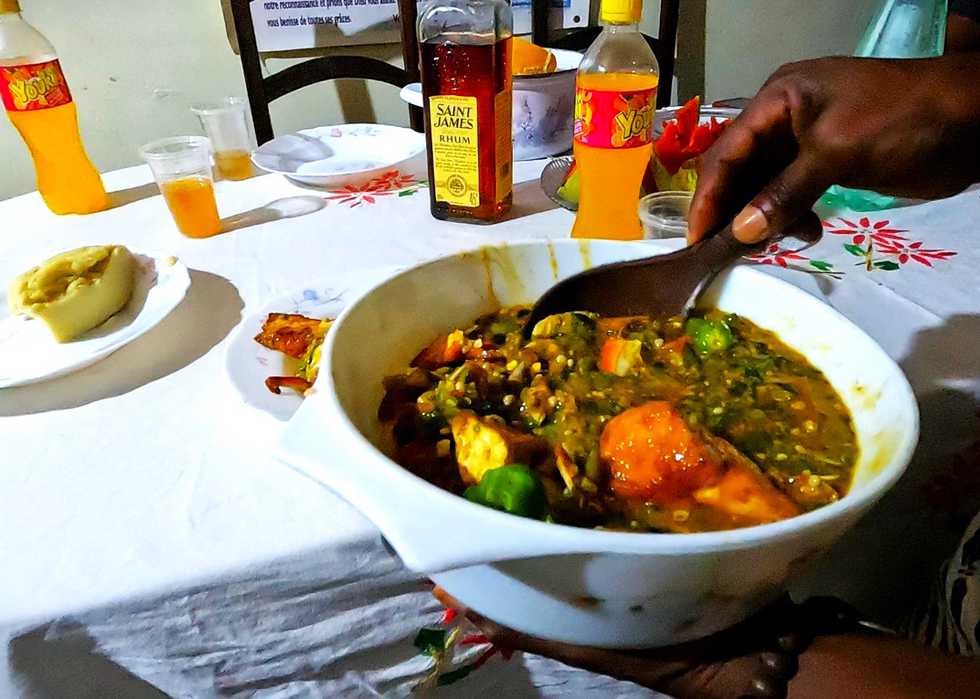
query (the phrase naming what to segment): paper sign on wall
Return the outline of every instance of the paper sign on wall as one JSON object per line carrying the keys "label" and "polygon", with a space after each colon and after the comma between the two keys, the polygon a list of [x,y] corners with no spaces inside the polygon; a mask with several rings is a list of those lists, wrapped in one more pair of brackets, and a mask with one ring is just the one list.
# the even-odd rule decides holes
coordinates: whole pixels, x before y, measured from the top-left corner
{"label": "paper sign on wall", "polygon": [[[400,39],[397,0],[260,0],[250,4],[259,51],[265,52],[380,43],[397,43]],[[563,28],[588,26],[589,0],[552,0],[551,26],[558,26],[559,18]],[[529,34],[531,25],[530,12],[531,0],[513,0],[514,30],[517,34]]]}

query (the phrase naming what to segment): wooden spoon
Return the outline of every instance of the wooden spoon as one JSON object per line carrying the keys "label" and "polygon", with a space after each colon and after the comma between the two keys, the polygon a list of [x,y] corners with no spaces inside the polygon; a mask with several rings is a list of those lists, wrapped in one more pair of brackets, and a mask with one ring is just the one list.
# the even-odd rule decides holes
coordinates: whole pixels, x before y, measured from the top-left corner
{"label": "wooden spoon", "polygon": [[[534,326],[544,317],[558,313],[574,311],[590,311],[606,317],[644,315],[656,318],[687,314],[696,304],[698,297],[720,272],[743,256],[762,251],[775,240],[770,239],[754,245],[746,245],[735,239],[729,225],[696,245],[662,255],[608,264],[584,271],[561,281],[551,288],[537,301],[523,329],[524,337],[529,337]],[[820,239],[821,226],[816,216],[811,214],[792,226],[787,234],[812,243]]]}

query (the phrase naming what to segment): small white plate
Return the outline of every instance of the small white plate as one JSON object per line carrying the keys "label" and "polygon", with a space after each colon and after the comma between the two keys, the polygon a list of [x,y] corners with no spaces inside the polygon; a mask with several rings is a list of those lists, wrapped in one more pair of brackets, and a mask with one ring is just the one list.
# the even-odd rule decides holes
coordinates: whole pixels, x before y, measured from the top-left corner
{"label": "small white plate", "polygon": [[265,171],[280,174],[300,183],[318,187],[333,187],[365,183],[391,169],[406,169],[414,165],[424,170],[425,136],[408,128],[376,124],[349,124],[319,127],[281,136],[260,146],[252,155],[253,164]]}
{"label": "small white plate", "polygon": [[232,383],[247,404],[283,421],[289,420],[304,400],[294,391],[285,388],[281,394],[274,394],[265,386],[265,379],[271,376],[291,375],[298,366],[298,361],[261,345],[254,339],[259,333],[269,313],[295,313],[314,318],[336,318],[359,293],[401,269],[394,267],[386,267],[357,276],[351,281],[316,282],[273,299],[243,320],[234,333],[226,352],[226,369]]}
{"label": "small white plate", "polygon": [[133,295],[127,306],[99,326],[74,341],[59,344],[43,322],[22,316],[11,316],[8,309],[6,289],[0,290],[0,388],[29,384],[58,377],[86,367],[100,360],[141,336],[162,321],[183,299],[190,284],[188,270],[182,263],[164,255],[132,251],[138,263]]}

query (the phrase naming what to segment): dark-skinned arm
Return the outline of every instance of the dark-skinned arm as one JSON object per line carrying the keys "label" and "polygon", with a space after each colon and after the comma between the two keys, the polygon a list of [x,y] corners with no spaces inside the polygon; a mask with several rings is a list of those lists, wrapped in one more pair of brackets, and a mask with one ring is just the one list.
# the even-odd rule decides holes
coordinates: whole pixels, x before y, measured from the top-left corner
{"label": "dark-skinned arm", "polygon": [[980,0],[951,0],[947,22],[945,52],[949,54],[957,52],[973,52],[980,51]]}
{"label": "dark-skinned arm", "polygon": [[780,696],[785,689],[789,699],[826,699],[830,697],[860,697],[916,699],[973,699],[980,684],[980,661],[945,654],[896,637],[859,632],[817,635],[798,657],[798,670],[785,672],[793,678],[787,683],[771,679],[780,661],[768,650],[775,637],[771,631],[796,608],[784,598],[738,626],[710,638],[667,648],[644,650],[616,650],[593,648],[542,640],[504,628],[465,608],[439,588],[433,592],[440,601],[464,613],[496,645],[552,658],[569,665],[641,685],[680,699],[721,699]]}
{"label": "dark-skinned arm", "polygon": [[980,180],[980,66],[980,53],[965,53],[931,59],[899,60],[828,58],[789,64],[774,74],[742,114],[701,158],[698,186],[690,211],[689,236],[692,243],[736,217],[732,231],[742,242],[755,242],[781,232],[805,214],[828,187],[834,184],[915,198],[937,198],[951,195]]}

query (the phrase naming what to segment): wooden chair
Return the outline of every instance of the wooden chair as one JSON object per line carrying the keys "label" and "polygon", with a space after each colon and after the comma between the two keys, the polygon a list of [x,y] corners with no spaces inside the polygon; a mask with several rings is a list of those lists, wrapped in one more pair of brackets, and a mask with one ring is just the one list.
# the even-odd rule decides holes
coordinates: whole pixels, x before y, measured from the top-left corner
{"label": "wooden chair", "polygon": [[[671,97],[675,58],[680,0],[661,0],[661,4],[658,37],[644,36],[657,58],[660,68],[660,84],[669,88],[657,92],[657,108],[669,106]],[[570,30],[563,33],[551,32],[548,25],[551,0],[532,0],[532,42],[543,47],[583,51],[588,48],[601,32],[601,27],[590,27]]]}
{"label": "wooden chair", "polygon": [[[319,82],[340,79],[358,79],[378,81],[401,87],[419,80],[419,53],[415,29],[417,10],[416,0],[399,0],[402,54],[405,68],[399,68],[376,58],[361,56],[322,56],[310,59],[268,76],[263,76],[250,7],[251,2],[261,0],[230,0],[248,98],[258,144],[265,143],[274,137],[269,108],[271,102],[291,92]],[[410,107],[410,122],[413,129],[422,132],[423,122],[421,109]]]}

